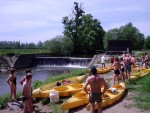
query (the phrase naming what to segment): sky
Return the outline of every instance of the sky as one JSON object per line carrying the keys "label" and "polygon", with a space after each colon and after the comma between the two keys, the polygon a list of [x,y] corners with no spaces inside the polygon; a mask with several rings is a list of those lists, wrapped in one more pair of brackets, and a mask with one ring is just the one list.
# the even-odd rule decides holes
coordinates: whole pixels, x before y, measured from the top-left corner
{"label": "sky", "polygon": [[150,0],[0,0],[0,41],[19,41],[25,43],[25,42],[32,43],[30,42],[36,43],[40,41],[45,42],[43,41],[49,40],[57,36],[58,35],[63,35],[64,26],[63,26],[62,22],[62,18],[65,16],[71,16],[74,4],[74,2],[83,3],[83,7],[85,12],[85,14],[90,14],[92,15],[94,19],[98,19],[101,23],[101,25],[105,31],[108,31],[109,29],[118,28],[127,24],[130,22],[134,25],[133,26],[139,29],[139,31],[145,35],[145,37],[150,36]]}

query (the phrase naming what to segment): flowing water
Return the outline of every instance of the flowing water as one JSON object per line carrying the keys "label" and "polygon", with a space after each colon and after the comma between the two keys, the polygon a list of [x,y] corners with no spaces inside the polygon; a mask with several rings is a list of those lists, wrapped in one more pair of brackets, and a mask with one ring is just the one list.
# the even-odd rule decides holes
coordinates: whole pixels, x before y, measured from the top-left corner
{"label": "flowing water", "polygon": [[[33,63],[34,67],[30,69],[32,69],[33,76],[32,81],[39,80],[43,81],[47,79],[50,76],[54,76],[60,74],[62,74],[64,71],[65,70],[71,71],[77,69],[86,68],[86,67],[91,60],[91,58],[83,58],[67,57],[36,57]],[[6,81],[10,73],[8,72],[0,72],[0,95],[2,95],[10,92],[10,90],[9,86]],[[17,80],[17,90],[21,90],[22,88],[22,87],[19,82],[21,79],[25,74],[25,69],[19,69],[21,70],[17,70],[16,74]]]}

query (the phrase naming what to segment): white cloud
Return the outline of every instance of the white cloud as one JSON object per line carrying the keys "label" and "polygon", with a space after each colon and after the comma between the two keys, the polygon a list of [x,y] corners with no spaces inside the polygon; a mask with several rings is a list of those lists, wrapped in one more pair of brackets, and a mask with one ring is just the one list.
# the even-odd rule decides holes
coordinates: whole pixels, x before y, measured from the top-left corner
{"label": "white cloud", "polygon": [[150,25],[150,16],[149,18],[150,12],[150,1],[148,0],[142,0],[144,1],[138,0],[121,0],[73,0],[75,1],[69,0],[1,0],[0,3],[0,40],[18,40],[31,42],[35,40],[35,42],[40,40],[44,40],[43,41],[56,36],[62,34],[63,30],[62,17],[67,16],[69,16],[72,12],[73,7],[74,5],[74,1],[78,2],[79,3],[83,3],[84,11],[85,9],[86,14],[88,13],[92,14],[94,18],[99,19],[102,24],[102,27],[106,30],[114,28],[119,27],[128,23],[128,22],[132,22],[134,26],[138,27],[141,32],[145,34],[145,36],[150,35],[149,31]]}

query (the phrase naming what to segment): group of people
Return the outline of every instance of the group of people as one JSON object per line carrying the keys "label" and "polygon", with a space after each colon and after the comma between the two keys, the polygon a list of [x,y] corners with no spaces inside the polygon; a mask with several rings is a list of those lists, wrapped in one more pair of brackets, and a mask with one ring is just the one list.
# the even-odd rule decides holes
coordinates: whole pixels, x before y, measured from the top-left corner
{"label": "group of people", "polygon": [[122,81],[128,80],[130,78],[131,74],[131,65],[135,65],[137,64],[139,65],[139,69],[142,68],[148,68],[149,57],[147,53],[145,53],[140,57],[136,59],[134,55],[130,54],[123,53],[121,57],[119,59],[118,57],[114,58],[113,55],[110,59],[111,63],[111,66],[114,66],[114,85],[117,80],[117,83],[119,83],[119,75],[122,79]]}
{"label": "group of people", "polygon": [[147,53],[143,53],[142,56],[137,59],[139,63],[139,65],[143,68],[148,68],[149,57]]}
{"label": "group of people", "polygon": [[[25,76],[23,76],[23,77],[20,81],[21,86],[22,84],[22,94],[23,98],[22,98],[24,105],[23,113],[31,113],[33,112],[32,99],[32,89],[31,85],[32,79],[32,73],[30,69],[27,69],[26,72]],[[16,75],[16,69],[12,68],[10,71],[10,74],[8,78],[7,77],[7,82],[10,87],[10,100],[12,103],[12,96],[13,96],[15,101],[18,102],[16,95],[16,84],[17,86],[16,78],[17,80]]]}

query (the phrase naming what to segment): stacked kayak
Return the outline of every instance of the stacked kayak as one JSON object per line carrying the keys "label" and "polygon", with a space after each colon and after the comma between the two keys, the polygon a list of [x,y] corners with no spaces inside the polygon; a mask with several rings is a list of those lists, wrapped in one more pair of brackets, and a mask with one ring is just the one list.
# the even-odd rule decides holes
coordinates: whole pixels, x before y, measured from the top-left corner
{"label": "stacked kayak", "polygon": [[[69,99],[61,105],[61,109],[63,110],[67,110],[69,109],[78,107],[84,105],[88,104],[87,107],[86,108],[89,112],[90,108],[90,105],[87,103],[89,103],[89,95],[87,94],[83,91],[80,92],[74,95]],[[116,85],[115,84],[112,88],[116,91],[112,92],[111,93],[111,89],[108,89],[104,95],[102,97],[103,101],[102,102],[102,106],[104,107],[112,104],[121,98],[125,91],[125,83],[121,83]],[[95,106],[95,109],[97,109],[97,106]]]}
{"label": "stacked kayak", "polygon": [[[95,68],[97,69],[97,73],[100,74],[104,74],[114,69],[114,67],[112,66],[107,66],[109,67],[101,68]],[[87,71],[90,72],[90,69]]]}
{"label": "stacked kayak", "polygon": [[[73,84],[76,84],[76,86],[79,86],[79,84],[78,83],[82,83],[86,79],[87,76],[86,75],[78,76],[77,77],[71,77],[71,78],[63,79],[64,80],[56,81],[56,82],[53,82],[42,86],[34,90],[33,90],[32,95],[33,98],[46,98],[49,97],[49,93],[50,93],[50,91],[52,91],[52,90],[67,90],[67,89],[71,89],[71,87],[74,87],[75,85],[73,85]],[[72,84],[72,86],[70,86],[70,88],[67,88],[65,86],[69,85],[69,84]],[[56,85],[57,83],[58,82],[61,83],[61,86],[58,86]],[[81,86],[80,86],[79,89]],[[83,87],[82,88],[83,88]],[[77,89],[77,88],[76,89]]]}
{"label": "stacked kayak", "polygon": [[135,73],[131,74],[131,76],[129,80],[132,81],[138,80],[139,79],[147,75],[150,71],[150,69],[141,69],[141,70]]}

